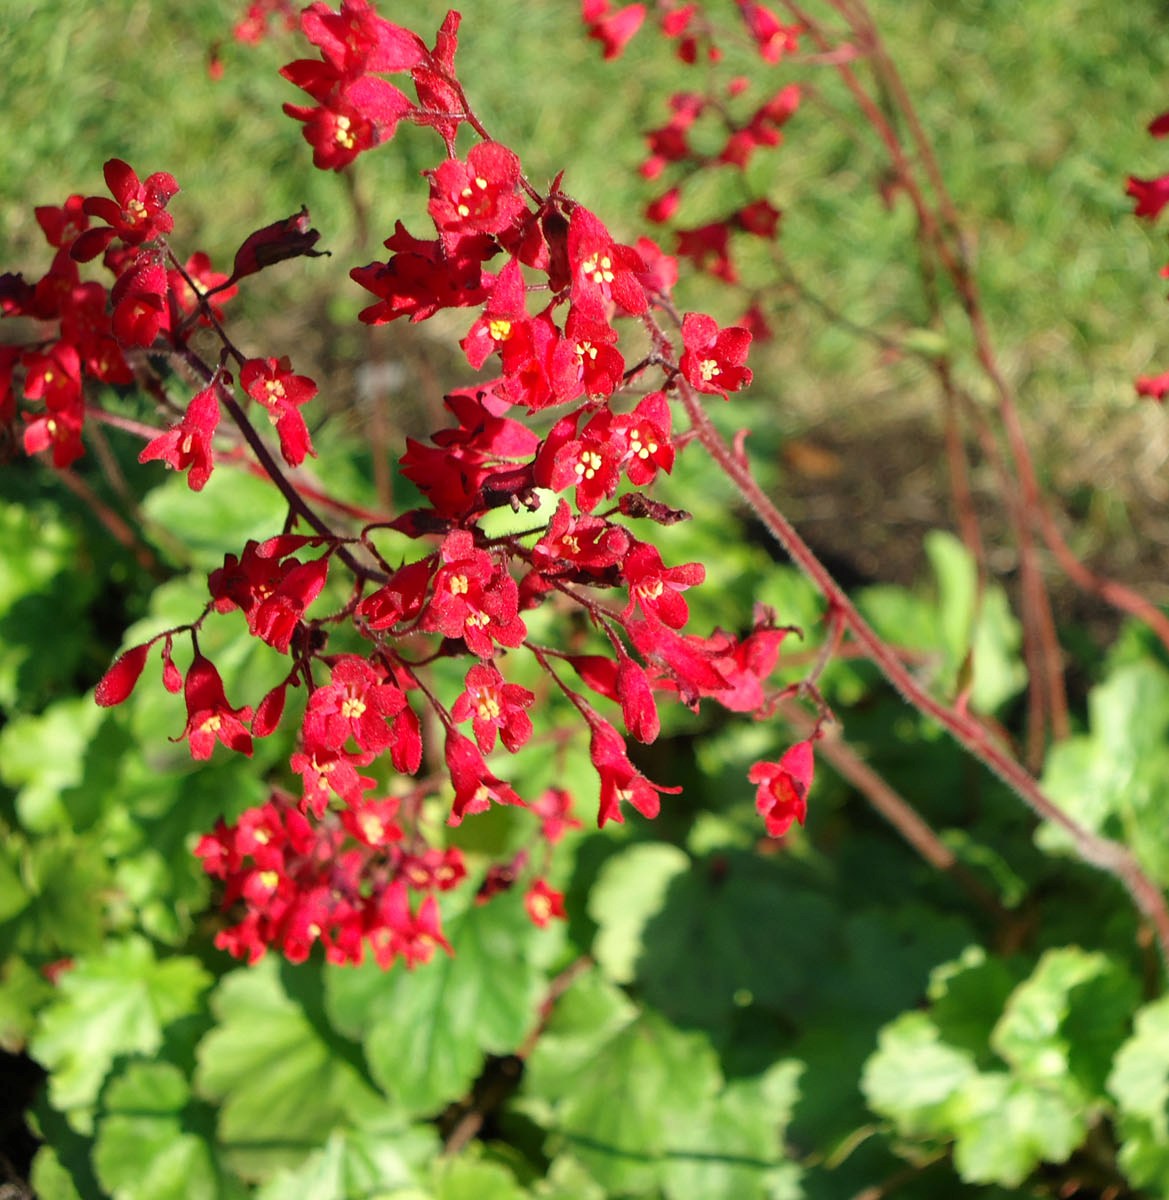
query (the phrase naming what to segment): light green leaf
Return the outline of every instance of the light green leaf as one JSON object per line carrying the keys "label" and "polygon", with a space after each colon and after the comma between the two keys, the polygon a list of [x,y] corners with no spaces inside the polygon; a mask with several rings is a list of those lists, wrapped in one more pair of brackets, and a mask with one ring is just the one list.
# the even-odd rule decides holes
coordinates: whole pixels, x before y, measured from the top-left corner
{"label": "light green leaf", "polygon": [[437,1160],[432,1171],[434,1200],[526,1200],[528,1193],[519,1186],[510,1172],[500,1165],[461,1156]]}
{"label": "light green leaf", "polygon": [[1134,1032],[1117,1053],[1107,1085],[1119,1108],[1117,1124],[1121,1140],[1120,1162],[1133,1185],[1155,1187],[1160,1194],[1169,1191],[1169,997],[1163,997],[1145,1006],[1136,1016]]}
{"label": "light green leaf", "polygon": [[874,1111],[893,1120],[900,1134],[911,1137],[948,1135],[953,1126],[953,1105],[960,1090],[978,1076],[972,1055],[941,1042],[937,1028],[926,1013],[910,1012],[901,1015],[881,1031],[877,1051],[866,1063],[861,1082],[862,1091]]}
{"label": "light green leaf", "polygon": [[[588,1007],[595,1007],[604,990],[593,981],[574,985],[563,999],[528,1063],[523,1090],[547,1106],[552,1134],[547,1148],[552,1155],[568,1149],[603,1187],[614,1193],[647,1191],[663,1183],[668,1159],[690,1149],[677,1130],[695,1112],[706,1113],[722,1086],[716,1055],[703,1035],[682,1033],[650,1012],[614,1024],[612,1017],[623,1008],[615,997],[601,1036],[581,1029],[581,1013],[568,997],[579,988]],[[561,1043],[561,1021],[567,1025],[567,1043]],[[591,1042],[591,1052],[583,1056],[584,1042]]]}
{"label": "light green leaf", "polygon": [[74,824],[62,800],[62,793],[80,783],[84,774],[87,751],[96,729],[105,719],[105,714],[86,696],[57,702],[40,715],[20,717],[10,722],[0,733],[0,780],[17,790],[17,809],[22,826],[31,832],[73,828]]}
{"label": "light green leaf", "polygon": [[956,1132],[955,1165],[966,1182],[982,1184],[995,1183],[1014,1188],[1042,1162],[1063,1163],[1086,1137],[1088,1121],[1084,1110],[1063,1096],[1033,1088],[1002,1073],[982,1075],[965,1083],[952,1109]]}
{"label": "light green leaf", "polygon": [[760,1078],[730,1082],[712,1105],[699,1107],[677,1117],[674,1145],[685,1148],[668,1155],[663,1170],[664,1191],[671,1200],[690,1200],[694,1197],[733,1197],[737,1200],[798,1200],[803,1196],[798,1165],[783,1159],[783,1134],[799,1095],[798,1081],[804,1066],[796,1062],[777,1062]]}
{"label": "light green leaf", "polygon": [[421,1187],[419,1181],[426,1174],[425,1165],[437,1160],[440,1148],[437,1132],[431,1126],[383,1123],[378,1128],[335,1129],[321,1149],[311,1154],[296,1168],[282,1170],[257,1192],[255,1200],[348,1200],[353,1197],[369,1200],[392,1197],[397,1200],[430,1200],[431,1192]]}
{"label": "light green leaf", "polygon": [[668,888],[675,879],[691,868],[690,857],[679,848],[665,843],[644,843],[627,848],[605,863],[589,895],[588,912],[599,927],[592,952],[607,978],[616,983],[630,983],[636,978],[638,961],[643,949],[642,938],[646,925],[663,908]]}
{"label": "light green leaf", "polygon": [[247,1194],[241,1182],[224,1180],[217,1169],[212,1144],[214,1130],[213,1113],[191,1103],[190,1086],[180,1070],[172,1063],[135,1063],[111,1083],[103,1098],[104,1118],[100,1121],[92,1160],[101,1186],[116,1200],[227,1200]]}
{"label": "light green leaf", "polygon": [[185,474],[168,473],[165,479],[159,469],[159,485],[148,494],[142,506],[145,516],[183,545],[195,566],[206,569],[221,566],[225,552],[239,552],[249,538],[263,540],[281,532],[288,505],[272,483],[245,472],[220,466],[198,494],[190,491]]}
{"label": "light green leaf", "polygon": [[54,1107],[67,1113],[76,1128],[86,1133],[92,1125],[92,1106],[113,1063],[119,1056],[157,1053],[167,1025],[198,1012],[201,994],[212,982],[203,967],[193,958],[172,958],[159,961],[145,939],[133,937],[107,943],[100,953],[81,959],[59,979],[56,998],[45,1013],[30,1045],[31,1054],[49,1070],[49,1098]]}
{"label": "light green leaf", "polygon": [[[1130,1018],[1137,1001],[1136,984],[1102,953],[1090,954],[1071,946],[1046,952],[1029,979],[1015,988],[992,1035],[991,1046],[1011,1067],[1018,1080],[1039,1087],[1058,1090],[1070,1100],[1086,1106],[1100,1099],[1109,1063],[1126,1034]],[[1073,1059],[1082,1068],[1078,1079],[1070,1072]]]}
{"label": "light green leaf", "polygon": [[69,683],[85,651],[89,633],[88,611],[101,577],[75,530],[33,505],[0,504],[0,706],[12,712],[38,705],[63,685]]}
{"label": "light green leaf", "polygon": [[467,896],[457,898],[450,916],[444,916],[444,930],[454,950],[453,958],[438,950],[430,963],[411,972],[400,965],[384,973],[372,961],[360,968],[328,973],[328,1009],[338,1028],[360,1032],[373,1078],[411,1114],[430,1114],[463,1095],[481,1070],[485,1053],[506,1054],[515,1050],[534,1024],[545,975],[537,964],[542,934],[528,919],[518,892],[499,895],[489,905],[474,905]]}
{"label": "light green leaf", "polygon": [[219,1137],[231,1167],[246,1178],[262,1178],[281,1167],[295,1166],[312,1150],[325,1144],[331,1132],[370,1105],[387,1106],[366,1080],[358,1048],[331,1029],[321,1007],[319,971],[312,966],[282,966],[271,955],[255,966],[235,970],[221,980],[211,1004],[220,1021],[198,1047],[197,1092],[219,1106]]}
{"label": "light green leaf", "polygon": [[12,1055],[22,1051],[35,1022],[37,1013],[54,994],[54,988],[43,975],[20,957],[10,957],[0,969],[0,1048]]}
{"label": "light green leaf", "polygon": [[[1043,777],[1044,788],[1071,817],[1091,830],[1116,838],[1131,847],[1147,870],[1162,884],[1169,884],[1169,824],[1164,819],[1169,793],[1169,671],[1150,658],[1118,669],[1089,695],[1090,733],[1064,742],[1052,748]],[[1072,848],[1067,832],[1049,824],[1042,826],[1036,838],[1043,849],[1071,852]]]}

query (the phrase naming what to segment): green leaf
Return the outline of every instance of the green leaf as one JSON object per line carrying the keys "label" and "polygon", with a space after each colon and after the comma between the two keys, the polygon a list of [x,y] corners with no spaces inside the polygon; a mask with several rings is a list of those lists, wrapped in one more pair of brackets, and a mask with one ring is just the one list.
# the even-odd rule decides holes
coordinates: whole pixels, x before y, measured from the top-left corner
{"label": "green leaf", "polygon": [[500,1165],[461,1156],[454,1158],[443,1158],[436,1161],[432,1171],[434,1200],[526,1200],[528,1193],[519,1187],[511,1173]]}
{"label": "green leaf", "polygon": [[57,702],[39,716],[27,716],[11,721],[0,734],[0,780],[17,790],[16,803],[22,826],[30,832],[72,828],[74,824],[62,800],[62,792],[79,784],[83,777],[87,750],[95,731],[107,716],[88,698],[75,698]]}
{"label": "green leaf", "polygon": [[926,1013],[910,1012],[901,1015],[881,1031],[877,1052],[866,1062],[861,1083],[862,1090],[873,1111],[892,1120],[902,1137],[946,1136],[953,1127],[953,1109],[958,1092],[978,1076],[972,1055],[941,1042],[937,1028]]}
{"label": "green leaf", "polygon": [[[1101,685],[1093,689],[1089,697],[1090,733],[1055,745],[1049,755],[1042,785],[1070,817],[1091,830],[1123,841],[1136,853],[1142,864],[1161,884],[1169,884],[1169,827],[1163,819],[1169,794],[1169,671],[1150,659],[1119,668]],[[1056,825],[1044,824],[1037,835],[1039,846],[1048,851],[1073,852],[1069,835]]]}
{"label": "green leaf", "polygon": [[563,1154],[554,1160],[545,1179],[539,1181],[534,1185],[533,1194],[538,1200],[607,1200],[606,1193],[587,1171],[583,1165],[569,1154]]}
{"label": "green leaf", "polygon": [[669,1155],[663,1169],[664,1189],[670,1200],[689,1200],[694,1197],[733,1197],[737,1200],[798,1200],[803,1196],[798,1165],[783,1160],[783,1136],[799,1094],[798,1082],[803,1066],[797,1062],[777,1062],[760,1078],[730,1082],[712,1105],[698,1107],[680,1117],[674,1128],[674,1145],[685,1148]]}
{"label": "green leaf", "polygon": [[339,1129],[333,1132],[323,1147],[311,1154],[296,1168],[282,1170],[257,1192],[255,1200],[347,1200],[351,1197],[374,1200],[379,1197],[393,1197],[398,1200],[430,1200],[431,1193],[419,1186],[426,1165],[438,1157],[440,1146],[434,1127],[383,1122],[376,1128]]}
{"label": "green leaf", "polygon": [[85,1200],[77,1188],[70,1172],[62,1163],[54,1147],[42,1144],[34,1157],[30,1174],[30,1182],[39,1200]]}
{"label": "green leaf", "polygon": [[988,956],[981,946],[970,945],[956,960],[937,967],[931,974],[928,992],[931,1003],[930,1016],[944,1042],[950,1046],[964,1051],[982,1066],[990,1066],[993,1061],[989,1046],[991,1034],[1017,982],[1017,977],[997,958]]}
{"label": "green leaf", "polygon": [[1164,997],[1145,1006],[1136,1016],[1134,1032],[1117,1053],[1107,1084],[1109,1092],[1115,1099],[1119,1110],[1117,1123],[1121,1141],[1119,1161],[1133,1185],[1153,1187],[1161,1194],[1169,1190],[1169,997]]}
{"label": "green leaf", "polygon": [[197,1011],[201,995],[211,982],[208,974],[193,957],[158,960],[149,944],[139,936],[109,942],[100,953],[81,959],[59,979],[56,998],[45,1013],[30,1045],[31,1054],[49,1070],[49,1098],[54,1107],[66,1113],[76,1128],[87,1133],[92,1123],[92,1106],[107,1075],[119,1055],[152,1055],[160,1049],[166,1026]]}
{"label": "green leaf", "polygon": [[339,1029],[360,1033],[373,1078],[411,1114],[430,1114],[463,1095],[481,1070],[485,1054],[513,1053],[534,1024],[545,975],[536,962],[544,935],[528,919],[519,893],[509,892],[480,907],[462,896],[454,902],[466,906],[444,917],[444,930],[454,950],[453,958],[439,951],[430,963],[411,972],[399,964],[386,974],[373,961],[360,968],[329,972],[326,980],[329,1013]]}
{"label": "green leaf", "polygon": [[[839,921],[830,903],[803,885],[797,887],[775,864],[750,853],[728,850],[685,866],[676,850],[635,845],[608,862],[590,911],[601,925],[597,946],[603,965],[624,982],[632,965],[645,999],[677,1022],[714,1029],[724,1027],[738,1008],[757,1003],[788,1013],[816,993],[825,961],[839,951]],[[655,912],[650,908],[664,884],[664,892]],[[638,878],[642,866],[648,871],[649,884]]]}
{"label": "green leaf", "polygon": [[11,711],[38,706],[55,689],[70,682],[86,649],[89,633],[88,608],[97,589],[100,572],[94,571],[76,531],[67,528],[57,516],[46,515],[32,506],[0,504],[0,707]]}
{"label": "green leaf", "polygon": [[646,925],[663,908],[668,889],[675,879],[690,869],[692,861],[682,849],[663,843],[645,843],[633,846],[616,855],[605,863],[589,895],[588,912],[600,928],[593,945],[593,954],[606,977],[616,983],[630,983],[636,978],[638,961],[643,951],[643,936]]}
{"label": "green leaf", "polygon": [[101,1186],[117,1200],[227,1200],[247,1194],[241,1182],[224,1180],[217,1168],[212,1143],[214,1128],[212,1112],[192,1103],[188,1082],[178,1067],[168,1062],[150,1063],[135,1062],[110,1084],[103,1098],[104,1116],[99,1125],[93,1156],[94,1167]]}
{"label": "green leaf", "polygon": [[44,976],[21,958],[13,957],[7,960],[0,971],[0,1048],[12,1055],[23,1050],[34,1025],[37,1013],[54,994],[54,988]]}
{"label": "green leaf", "polygon": [[[664,1183],[667,1160],[675,1154],[685,1155],[689,1148],[678,1127],[696,1112],[706,1114],[722,1084],[714,1050],[704,1035],[682,1033],[652,1012],[631,1016],[618,995],[605,1000],[606,989],[593,980],[575,984],[562,998],[550,1024],[530,1058],[524,1081],[524,1092],[547,1105],[552,1132],[547,1150],[553,1155],[567,1149],[583,1163],[597,1181],[612,1193],[644,1192]],[[574,993],[581,997],[584,1010],[609,1009],[599,1031],[586,1031]]]}
{"label": "green leaf", "polygon": [[1014,1188],[1042,1162],[1064,1163],[1087,1134],[1088,1118],[1079,1106],[1062,1095],[1035,1089],[1002,1073],[982,1075],[966,1083],[952,1108],[956,1132],[955,1165],[965,1182],[980,1184],[995,1183]]}
{"label": "green leaf", "polygon": [[142,505],[144,515],[184,546],[194,566],[208,570],[222,565],[224,553],[238,553],[249,538],[263,540],[282,531],[287,505],[276,488],[267,481],[242,471],[221,468],[214,472],[201,492],[191,493],[185,475],[172,474],[153,488]]}
{"label": "green leaf", "polygon": [[238,969],[222,978],[211,1003],[220,1023],[198,1045],[197,1093],[219,1105],[219,1136],[230,1166],[245,1178],[264,1178],[276,1169],[298,1165],[309,1151],[324,1145],[331,1132],[370,1105],[386,1105],[365,1079],[358,1048],[331,1029],[321,1006],[319,970],[311,965],[292,967],[269,956],[253,967]]}
{"label": "green leaf", "polygon": [[1013,992],[991,1037],[991,1045],[1013,1069],[1016,1078],[1038,1087],[1056,1088],[1085,1108],[1103,1099],[1104,1082],[1113,1057],[1126,1035],[1138,994],[1136,982],[1103,954],[1089,954],[1074,947],[1047,951],[1030,977]]}

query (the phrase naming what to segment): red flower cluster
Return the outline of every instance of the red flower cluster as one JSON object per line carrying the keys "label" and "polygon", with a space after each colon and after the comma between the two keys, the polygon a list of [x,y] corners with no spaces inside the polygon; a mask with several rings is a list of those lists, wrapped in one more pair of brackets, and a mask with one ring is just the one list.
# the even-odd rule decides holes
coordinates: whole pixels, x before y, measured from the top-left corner
{"label": "red flower cluster", "polygon": [[[440,793],[451,826],[498,803],[532,811],[534,846],[489,869],[479,899],[524,879],[528,912],[538,925],[564,915],[563,897],[545,882],[551,847],[575,822],[566,790],[523,798],[499,763],[531,744],[536,703],[577,715],[588,729],[600,824],[623,820],[625,805],[650,818],[674,789],[649,779],[631,755],[628,737],[645,744],[658,738],[662,695],[694,708],[710,698],[737,712],[770,710],[766,685],[786,632],[762,612],[748,636],[690,634],[687,592],[705,579],[701,563],[669,563],[656,542],[634,534],[637,521],[668,526],[685,516],[642,494],[676,459],[674,401],[729,395],[750,383],[749,332],[696,312],[679,316],[669,296],[676,264],[651,243],[625,244],[555,181],[545,194],[530,186],[513,151],[489,139],[469,112],[454,67],[459,17],[449,13],[431,51],[417,35],[377,16],[366,0],[344,0],[338,12],[315,2],[301,16],[301,29],[321,55],[283,69],[316,103],[284,106],[304,127],[317,167],[336,169],[391,136],[401,119],[436,128],[447,156],[427,174],[433,237],[419,238],[399,224],[385,244],[390,257],[350,272],[376,299],[360,316],[369,325],[472,307],[461,346],[482,381],[445,399],[453,424],[407,446],[400,468],[422,494],[421,506],[352,534],[334,530],[309,508],[295,506],[285,532],[231,554],[211,576],[204,615],[123,654],[97,688],[99,703],[117,704],[131,694],[155,641],[163,641],[164,684],[186,699],[185,739],[194,758],[208,758],[218,743],[245,756],[282,724],[289,690],[305,689],[298,739],[285,779],[266,804],[203,839],[197,851],[240,916],[218,944],[253,961],[270,945],[299,960],[319,941],[330,961],[420,962],[444,947],[435,893],[457,885],[467,872],[460,855],[427,841],[419,814]],[[93,215],[107,222],[82,247],[121,240],[110,337],[115,345],[148,345],[164,334],[184,349],[196,320],[219,321],[209,301],[273,261],[315,252],[305,213],[256,232],[239,248],[230,277],[193,261],[173,279],[164,268],[170,177],[138,178],[122,167],[108,173],[115,200],[69,205],[44,217],[43,227],[64,238]],[[233,421],[254,446],[256,434],[225,367],[234,355],[240,389],[274,424],[284,464],[296,468],[314,451],[301,410],[317,390],[285,357],[244,357],[224,338],[224,357],[172,427],[150,439],[139,457],[186,471],[191,489],[202,489],[214,467],[212,445],[220,419]],[[286,658],[287,672],[254,706],[230,704],[219,671],[199,648],[200,627],[238,612],[252,635]],[[83,357],[72,342],[40,349],[25,361],[25,391],[51,408],[56,394],[79,395]],[[808,762],[756,765],[750,778],[771,791],[760,809],[774,834],[794,809],[779,787],[811,782]],[[569,655],[533,640],[531,631],[574,614],[596,642]],[[641,6],[611,12],[601,0],[587,7],[598,35],[619,50]],[[779,216],[760,200],[737,214],[738,227],[766,236]],[[519,533],[489,534],[482,518],[501,507],[531,515]],[[379,549],[379,533],[389,527],[412,549],[389,563]],[[458,685],[431,664],[454,657],[470,659]],[[172,643],[189,633],[193,654],[185,673],[173,662]],[[379,76],[407,72],[418,103]],[[681,115],[673,144],[663,132],[660,151],[685,156]],[[288,494],[295,489],[270,455],[264,463]],[[672,24],[680,37],[692,12],[672,6]],[[459,133],[479,138],[464,154],[455,150]],[[754,125],[775,132],[775,108]],[[424,755],[424,729],[443,741]],[[307,515],[312,533],[291,531]]]}

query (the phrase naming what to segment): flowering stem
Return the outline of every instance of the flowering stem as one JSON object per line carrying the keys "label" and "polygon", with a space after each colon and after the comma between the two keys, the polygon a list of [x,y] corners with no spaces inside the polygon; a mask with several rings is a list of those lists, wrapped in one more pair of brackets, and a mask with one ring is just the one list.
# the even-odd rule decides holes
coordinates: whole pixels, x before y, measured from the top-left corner
{"label": "flowering stem", "polygon": [[939,702],[918,684],[896,653],[875,632],[791,524],[760,487],[749,470],[711,422],[698,397],[685,380],[677,380],[679,393],[698,439],[776,541],[827,600],[830,607],[887,680],[911,706],[943,727],[953,738],[1016,793],[1038,817],[1060,827],[1069,836],[1080,859],[1118,878],[1141,913],[1153,924],[1163,965],[1169,970],[1169,909],[1164,895],[1126,846],[1095,834],[1080,825],[1043,792],[1035,778],[991,737],[981,723],[969,714]]}

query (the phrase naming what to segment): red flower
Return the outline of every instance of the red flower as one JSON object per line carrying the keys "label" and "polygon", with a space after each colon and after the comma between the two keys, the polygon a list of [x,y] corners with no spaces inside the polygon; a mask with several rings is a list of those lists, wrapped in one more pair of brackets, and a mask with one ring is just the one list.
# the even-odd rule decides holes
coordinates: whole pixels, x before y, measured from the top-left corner
{"label": "red flower", "polygon": [[493,246],[492,240],[481,235],[462,238],[453,246],[447,241],[423,241],[410,234],[399,220],[394,234],[384,244],[396,253],[385,263],[374,263],[351,269],[350,278],[380,298],[380,302],[361,310],[358,318],[366,324],[383,324],[404,316],[419,322],[444,308],[482,304],[493,277],[481,272],[481,264]]}
{"label": "red flower", "polygon": [[236,253],[230,278],[233,283],[278,262],[300,256],[318,257],[323,253],[313,248],[320,237],[319,232],[309,227],[309,211],[303,205],[299,213],[255,231],[245,240]]}
{"label": "red flower", "polygon": [[524,803],[511,787],[491,773],[474,743],[453,729],[448,729],[445,742],[445,757],[455,795],[448,824],[454,826],[460,824],[466,814],[486,811],[492,802],[519,805]]}
{"label": "red flower", "polygon": [[572,800],[571,794],[561,788],[549,788],[535,801],[530,805],[530,811],[541,819],[541,836],[551,845],[557,844],[568,831],[582,828],[581,822],[571,816]]}
{"label": "red flower", "polygon": [[497,729],[506,748],[513,753],[528,740],[532,731],[532,723],[525,710],[534,703],[536,695],[526,688],[506,682],[496,667],[488,664],[478,664],[471,667],[466,678],[466,690],[459,696],[451,710],[452,719],[461,722],[473,717],[473,730],[481,752],[488,753],[494,748]]}
{"label": "red flower", "polygon": [[676,251],[678,255],[689,259],[699,268],[730,284],[738,282],[738,275],[730,256],[729,239],[729,230],[725,222],[717,221],[690,229],[681,229],[676,232]]}
{"label": "red flower", "polygon": [[305,37],[321,51],[324,58],[340,71],[358,74],[365,72],[388,72],[410,70],[426,57],[426,48],[417,35],[378,16],[367,0],[342,0],[340,11],[335,13],[318,0],[302,12],[300,24]]}
{"label": "red flower", "polygon": [[761,56],[766,62],[774,64],[787,54],[795,52],[798,48],[798,40],[801,30],[799,26],[784,26],[770,10],[759,4],[738,0],[739,8],[749,32],[756,43]]}
{"label": "red flower", "polygon": [[1152,180],[1144,180],[1134,177],[1129,177],[1125,193],[1136,201],[1134,212],[1136,216],[1155,219],[1169,201],[1169,174]]}
{"label": "red flower", "polygon": [[740,327],[731,327],[721,330],[713,319],[705,314],[686,313],[683,320],[682,335],[685,349],[679,364],[682,374],[697,391],[726,396],[728,392],[749,385],[752,378],[751,370],[743,366],[747,356],[751,339],[750,332]]}
{"label": "red flower", "polygon": [[645,269],[640,256],[630,247],[614,243],[607,229],[593,213],[578,205],[571,214],[567,242],[567,251],[572,274],[572,303],[596,319],[604,320],[606,306],[612,302],[629,314],[640,315],[646,312],[648,306],[644,291],[636,275]]}
{"label": "red flower", "polygon": [[132,264],[120,275],[111,292],[110,299],[114,306],[112,321],[113,332],[123,346],[149,347],[153,344],[159,332],[169,324],[169,314],[167,302],[168,274],[159,256],[147,250],[136,257]]}
{"label": "red flower", "polygon": [[270,547],[251,540],[245,546],[242,559],[232,554],[226,556],[223,566],[210,573],[209,585],[215,609],[222,613],[238,608],[244,611],[251,633],[282,653],[287,651],[304,612],[325,586],[329,560],[325,556],[305,563],[296,558],[269,552]]}
{"label": "red flower", "polygon": [[[233,285],[227,287],[229,277],[221,272],[213,271],[209,256],[202,252],[195,252],[184,266],[185,275],[174,268],[167,272],[170,297],[180,317],[188,317],[200,311],[200,302],[204,294],[214,291],[215,299],[209,302],[210,313],[217,320],[223,320],[222,305],[238,293],[238,288]],[[202,324],[210,324],[205,313],[200,319]]]}
{"label": "red flower", "polygon": [[518,613],[518,587],[508,573],[485,551],[474,548],[472,536],[467,530],[457,530],[446,536],[442,548],[443,565],[436,574],[432,599],[421,619],[420,627],[426,630],[436,630],[451,638],[462,637],[470,651],[481,658],[491,658],[495,643],[511,647],[519,646],[526,635],[526,628]]}
{"label": "red flower", "polygon": [[379,672],[365,660],[355,655],[341,656],[333,665],[331,684],[316,689],[311,695],[304,719],[305,744],[330,749],[342,749],[351,736],[361,749],[377,753],[390,745],[395,737],[387,721],[398,716],[407,706],[406,696],[396,685],[385,682]]}
{"label": "red flower", "polygon": [[154,439],[141,451],[138,461],[142,463],[160,459],[175,470],[189,470],[188,483],[191,490],[198,491],[204,487],[213,469],[211,441],[220,417],[218,402],[214,383],[193,397],[181,422]]}
{"label": "red flower", "polygon": [[533,923],[541,928],[546,927],[549,921],[554,918],[566,920],[567,916],[564,900],[564,894],[549,887],[543,879],[537,879],[525,895],[524,900],[525,909]]}
{"label": "red flower", "polygon": [[173,176],[164,172],[154,173],[143,182],[129,165],[118,159],[111,159],[104,164],[104,178],[114,199],[90,196],[82,204],[83,213],[106,222],[106,226],[88,229],[81,233],[73,243],[71,253],[76,261],[89,261],[103,251],[116,236],[129,246],[136,246],[172,231],[174,218],[164,210],[170,199],[180,190]]}
{"label": "red flower", "polygon": [[651,819],[657,816],[660,809],[659,793],[679,793],[681,788],[668,788],[652,783],[631,764],[626,753],[624,740],[613,726],[595,714],[590,717],[591,736],[590,743],[590,758],[600,777],[600,795],[597,826],[602,826],[609,820],[624,821],[620,803],[628,802],[644,816]]}
{"label": "red flower", "polygon": [[319,102],[316,106],[285,103],[282,108],[286,114],[304,123],[303,135],[313,148],[313,165],[319,169],[341,170],[363,152],[392,138],[401,119],[414,110],[414,106],[398,88],[375,76],[364,76],[351,80],[329,64],[316,60],[298,60],[282,68],[280,74]]}
{"label": "red flower", "polygon": [[619,57],[627,44],[638,31],[646,16],[646,6],[641,3],[630,4],[610,14],[608,0],[582,0],[582,17],[588,29],[588,36],[602,43],[604,59],[609,60]]}
{"label": "red flower", "polygon": [[511,150],[495,142],[477,143],[470,151],[466,162],[449,158],[430,174],[431,184],[430,214],[439,230],[444,232],[498,234],[509,228],[526,209],[524,201],[516,192],[520,177],[520,160]]}
{"label": "red flower", "polygon": [[251,756],[253,750],[252,737],[243,723],[251,719],[252,711],[250,707],[232,708],[226,700],[221,677],[212,662],[198,653],[187,674],[184,686],[184,695],[188,716],[186,727],[178,740],[187,737],[192,757],[198,760],[209,759],[217,740],[232,750]]}
{"label": "red flower", "polygon": [[314,397],[319,389],[311,378],[293,374],[289,358],[285,356],[280,358],[252,359],[245,362],[240,371],[240,383],[246,393],[266,409],[279,437],[282,456],[290,466],[299,466],[306,456],[315,454],[303,416],[299,413],[299,407]]}
{"label": "red flower", "polygon": [[701,564],[693,563],[671,568],[664,567],[658,548],[646,543],[638,543],[629,553],[622,568],[622,574],[629,588],[630,599],[622,615],[627,619],[638,606],[651,622],[661,622],[675,629],[681,628],[688,620],[688,607],[680,592],[703,581],[705,577],[705,569]]}
{"label": "red flower", "polygon": [[1136,379],[1135,386],[1138,395],[1150,398],[1162,403],[1169,392],[1169,372],[1154,376],[1141,376]]}
{"label": "red flower", "polygon": [[51,246],[59,248],[68,248],[89,225],[88,219],[83,211],[84,199],[79,195],[70,195],[62,207],[48,206],[37,206],[34,211],[36,219]]}
{"label": "red flower", "polygon": [[807,810],[807,795],[813,779],[814,761],[811,740],[806,740],[793,745],[777,763],[760,762],[753,765],[748,774],[749,781],[758,785],[756,804],[758,812],[764,817],[768,834],[773,837],[781,837],[789,830],[793,822],[804,823]]}

